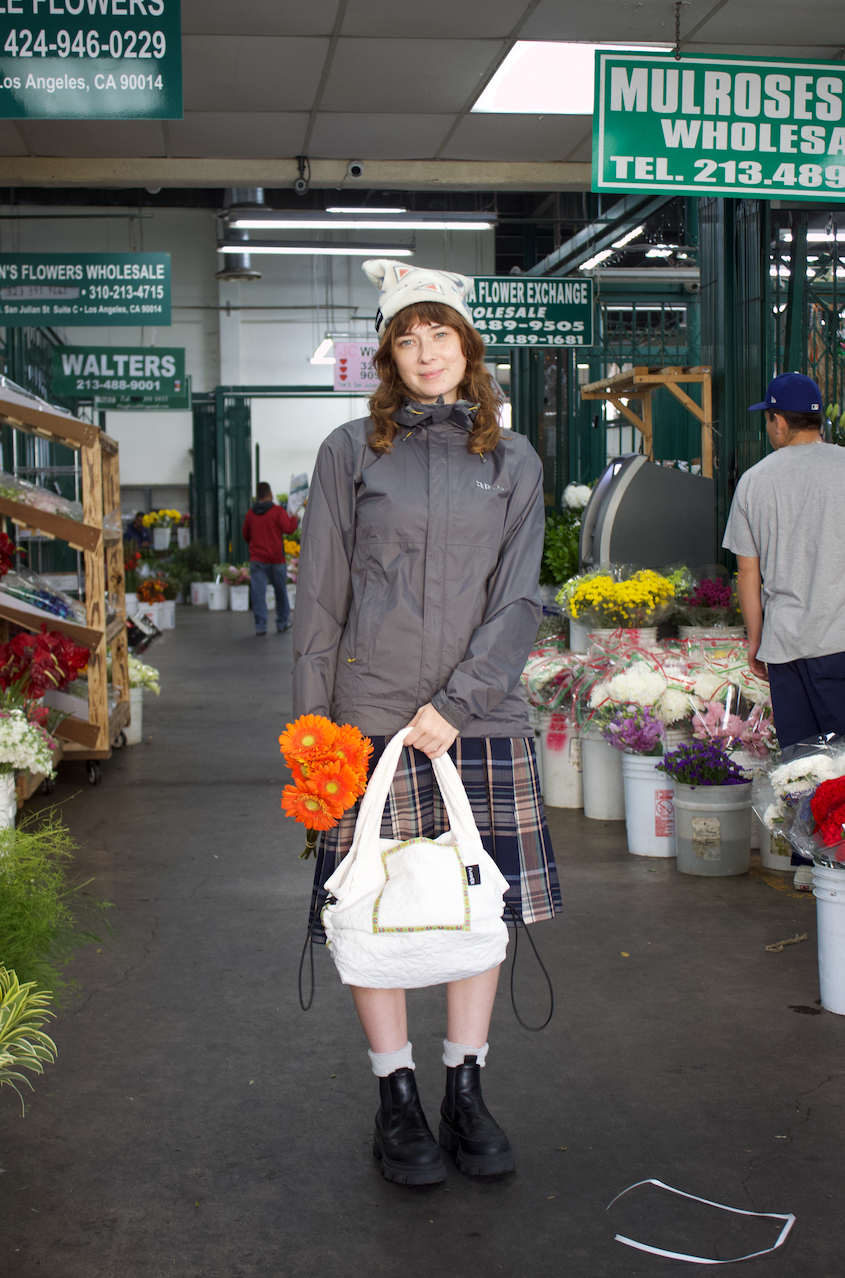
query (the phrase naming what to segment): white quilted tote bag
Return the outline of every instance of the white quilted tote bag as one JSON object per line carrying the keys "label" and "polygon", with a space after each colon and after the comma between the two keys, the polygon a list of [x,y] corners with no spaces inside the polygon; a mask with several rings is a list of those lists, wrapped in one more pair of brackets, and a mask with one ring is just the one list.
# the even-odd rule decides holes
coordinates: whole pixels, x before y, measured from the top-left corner
{"label": "white quilted tote bag", "polygon": [[509,940],[502,914],[507,881],[483,847],[462,782],[451,758],[446,755],[432,762],[451,828],[436,839],[416,838],[398,843],[378,837],[384,808],[409,726],[392,737],[373,773],[360,806],[353,843],[347,855],[324,885],[331,896],[321,915],[331,952],[343,983],[370,988],[419,988],[463,979],[491,969],[503,961]]}

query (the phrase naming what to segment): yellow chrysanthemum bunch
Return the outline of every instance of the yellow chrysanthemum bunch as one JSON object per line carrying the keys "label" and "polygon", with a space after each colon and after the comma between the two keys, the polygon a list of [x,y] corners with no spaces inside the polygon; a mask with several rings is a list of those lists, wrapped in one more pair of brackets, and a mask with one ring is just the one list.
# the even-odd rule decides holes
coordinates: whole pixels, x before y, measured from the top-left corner
{"label": "yellow chrysanthemum bunch", "polygon": [[284,539],[284,551],[286,555],[293,557],[298,557],[300,553],[300,544],[296,541],[288,539]]}
{"label": "yellow chrysanthemum bunch", "polygon": [[146,527],[167,526],[171,526],[178,525],[182,518],[181,512],[175,510],[163,509],[164,510],[154,511],[143,516],[143,522]]}
{"label": "yellow chrysanthemum bunch", "polygon": [[569,600],[569,611],[571,616],[603,628],[636,627],[655,624],[665,612],[670,600],[675,596],[672,581],[652,570],[641,570],[626,581],[616,581],[609,575],[594,576],[585,580],[572,591]]}

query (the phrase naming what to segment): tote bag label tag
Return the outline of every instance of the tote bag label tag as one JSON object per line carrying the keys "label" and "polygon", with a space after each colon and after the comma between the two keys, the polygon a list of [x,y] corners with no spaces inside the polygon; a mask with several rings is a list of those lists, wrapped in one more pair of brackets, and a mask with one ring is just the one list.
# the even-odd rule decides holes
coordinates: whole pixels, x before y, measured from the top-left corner
{"label": "tote bag label tag", "polygon": [[474,886],[480,884],[481,880],[480,869],[479,865],[464,866],[468,886]]}

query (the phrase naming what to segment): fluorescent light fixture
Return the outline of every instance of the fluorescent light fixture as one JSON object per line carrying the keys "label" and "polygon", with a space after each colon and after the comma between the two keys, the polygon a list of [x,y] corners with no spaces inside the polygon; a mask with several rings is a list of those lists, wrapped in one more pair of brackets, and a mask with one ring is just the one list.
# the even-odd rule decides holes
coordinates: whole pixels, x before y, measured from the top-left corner
{"label": "fluorescent light fixture", "polygon": [[230,229],[271,229],[292,231],[307,230],[394,230],[479,231],[491,229],[496,223],[489,220],[465,220],[452,217],[433,219],[426,219],[415,216],[375,220],[371,216],[342,217],[325,215],[285,217],[281,215],[260,218],[250,214],[236,215],[229,223]]}
{"label": "fluorescent light fixture", "polygon": [[599,264],[615,254],[612,248],[600,252],[582,264],[578,269],[584,271],[592,269]]}
{"label": "fluorescent light fixture", "polygon": [[595,50],[613,51],[618,50],[654,52],[670,52],[673,46],[664,44],[634,45],[517,41],[471,109],[472,113],[592,115],[594,107]]}
{"label": "fluorescent light fixture", "polygon": [[510,363],[497,363],[495,367],[499,370],[509,370],[511,366]]}
{"label": "fluorescent light fixture", "polygon": [[631,242],[645,230],[644,226],[640,225],[625,235],[619,240],[613,243],[613,248],[620,249]]}
{"label": "fluorescent light fixture", "polygon": [[671,256],[674,250],[669,247],[653,247],[646,252],[646,257],[653,258],[666,258]]}
{"label": "fluorescent light fixture", "polygon": [[333,365],[337,362],[334,357],[328,357],[328,353],[333,345],[333,338],[327,335],[316,349],[313,356],[310,360],[311,365]]}
{"label": "fluorescent light fixture", "polygon": [[[372,257],[382,253],[397,257],[405,257],[413,255],[414,249],[403,245],[383,244],[366,244],[314,242],[304,241],[249,241],[249,255],[261,254],[328,256],[357,256]],[[225,241],[217,247],[218,253],[244,252],[244,241]]]}
{"label": "fluorescent light fixture", "polygon": [[356,207],[334,206],[326,208],[326,212],[333,214],[358,215],[390,215],[403,214],[407,212],[407,208],[393,207],[377,208],[368,206],[364,207],[360,206]]}
{"label": "fluorescent light fixture", "polygon": [[588,363],[577,363],[576,367],[580,369],[589,369],[589,366],[590,367]]}
{"label": "fluorescent light fixture", "polygon": [[[809,230],[807,236],[808,243],[825,243],[833,240],[834,237],[825,230]],[[791,230],[785,229],[781,229],[779,233],[780,242],[791,243],[793,238]],[[845,230],[839,230],[836,235],[836,239],[839,243],[845,241]]]}

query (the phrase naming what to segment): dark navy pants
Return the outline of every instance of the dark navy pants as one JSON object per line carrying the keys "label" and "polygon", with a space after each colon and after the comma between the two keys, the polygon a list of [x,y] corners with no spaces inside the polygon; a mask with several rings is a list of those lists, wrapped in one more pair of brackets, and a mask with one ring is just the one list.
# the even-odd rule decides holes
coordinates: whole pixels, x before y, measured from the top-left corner
{"label": "dark navy pants", "polygon": [[816,658],[799,659],[785,663],[768,663],[768,671],[776,732],[781,749],[828,732],[845,735],[845,651]]}

